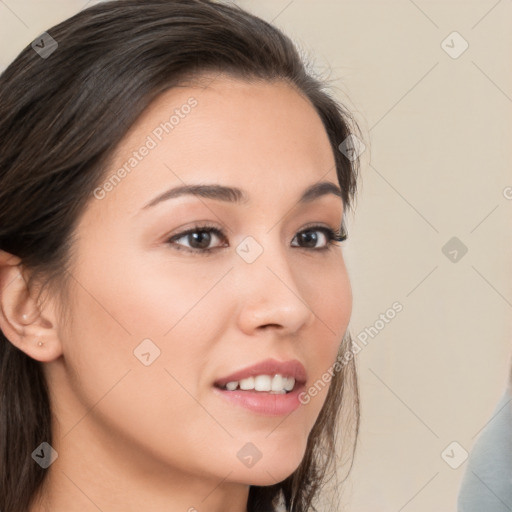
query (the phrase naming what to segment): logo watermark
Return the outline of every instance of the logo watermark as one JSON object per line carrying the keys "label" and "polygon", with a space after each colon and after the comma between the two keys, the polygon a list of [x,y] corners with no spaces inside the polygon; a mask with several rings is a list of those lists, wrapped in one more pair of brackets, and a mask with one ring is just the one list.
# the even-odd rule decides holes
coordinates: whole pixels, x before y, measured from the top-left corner
{"label": "logo watermark", "polygon": [[[355,354],[360,352],[363,348],[356,341],[352,341],[350,348],[338,356],[335,363],[312,385],[306,390],[300,393],[298,398],[302,405],[306,405],[310,402],[311,397],[315,397],[318,393],[330,383],[335,373],[341,371],[343,367],[353,359]],[[369,337],[373,339],[384,329],[386,325],[390,323],[403,309],[403,305],[399,301],[395,301],[385,312],[380,314],[378,319],[369,327],[367,327],[356,336],[357,340],[365,347],[368,343]]]}
{"label": "logo watermark", "polygon": [[152,130],[151,134],[146,137],[145,141],[137,150],[133,151],[132,156],[127,159],[120,168],[119,168],[100,186],[95,188],[93,192],[94,197],[100,200],[105,198],[107,194],[113,190],[151,151],[158,146],[158,143],[162,141],[165,135],[170,133],[192,110],[198,103],[194,97],[190,97],[185,104],[178,108],[174,109],[174,114],[170,116],[168,120],[162,122]]}

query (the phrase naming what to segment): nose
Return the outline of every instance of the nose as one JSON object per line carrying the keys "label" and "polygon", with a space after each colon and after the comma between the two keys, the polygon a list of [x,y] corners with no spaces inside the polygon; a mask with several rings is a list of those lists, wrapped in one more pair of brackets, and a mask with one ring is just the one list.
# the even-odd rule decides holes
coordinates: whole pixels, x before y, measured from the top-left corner
{"label": "nose", "polygon": [[238,299],[239,297],[238,320],[240,329],[248,335],[252,335],[257,331],[261,331],[273,328],[277,334],[284,336],[296,334],[300,329],[306,329],[314,321],[315,315],[308,303],[307,291],[315,288],[308,280],[308,276],[303,274],[299,266],[292,268],[290,258],[286,248],[274,242],[272,249],[269,242],[258,257],[250,263],[242,257],[237,262],[234,270]]}

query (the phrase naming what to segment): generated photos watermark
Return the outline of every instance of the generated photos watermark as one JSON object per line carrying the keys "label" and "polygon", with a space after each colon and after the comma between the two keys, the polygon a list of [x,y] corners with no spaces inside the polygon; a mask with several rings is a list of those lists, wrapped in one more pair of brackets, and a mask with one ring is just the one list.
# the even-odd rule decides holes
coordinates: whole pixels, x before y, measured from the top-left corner
{"label": "generated photos watermark", "polygon": [[361,347],[356,341],[352,341],[350,348],[338,356],[334,364],[313,384],[306,390],[299,393],[299,401],[304,405],[308,404],[312,397],[316,396],[319,392],[329,384],[335,373],[341,371],[344,366],[354,358],[354,355],[360,352],[364,346],[368,344],[369,340],[374,338],[403,310],[403,306],[399,301],[395,301],[385,312],[380,314],[378,319],[370,326],[363,329],[355,338],[361,343]]}
{"label": "generated photos watermark", "polygon": [[96,199],[101,200],[119,184],[152,150],[156,148],[166,135],[172,132],[180,123],[184,119],[191,113],[193,108],[197,106],[198,102],[194,97],[189,97],[186,103],[174,109],[174,113],[170,116],[168,120],[162,122],[156,127],[152,131],[146,138],[144,143],[136,150],[132,154],[121,166],[104,181],[102,185],[95,188],[93,194]]}

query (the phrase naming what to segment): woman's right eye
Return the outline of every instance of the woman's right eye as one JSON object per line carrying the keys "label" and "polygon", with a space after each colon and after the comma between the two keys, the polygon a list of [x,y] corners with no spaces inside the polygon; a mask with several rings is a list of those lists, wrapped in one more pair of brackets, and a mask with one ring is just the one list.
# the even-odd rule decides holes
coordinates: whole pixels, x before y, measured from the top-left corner
{"label": "woman's right eye", "polygon": [[[182,250],[199,254],[206,254],[223,247],[209,247],[212,241],[212,234],[217,237],[225,240],[225,236],[223,232],[214,226],[206,225],[199,226],[195,226],[185,231],[172,236],[165,242],[172,246],[177,250]],[[180,243],[175,242],[183,238],[187,240],[190,246],[184,246]]]}

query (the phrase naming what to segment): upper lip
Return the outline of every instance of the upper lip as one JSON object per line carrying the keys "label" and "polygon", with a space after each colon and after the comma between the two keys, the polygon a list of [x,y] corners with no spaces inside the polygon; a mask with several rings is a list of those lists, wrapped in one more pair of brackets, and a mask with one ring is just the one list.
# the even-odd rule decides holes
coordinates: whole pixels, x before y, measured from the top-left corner
{"label": "upper lip", "polygon": [[293,377],[297,383],[304,384],[307,379],[307,374],[304,366],[297,360],[279,361],[275,359],[267,359],[250,366],[242,369],[225,377],[219,379],[213,383],[217,386],[221,387],[225,386],[228,382],[239,381],[246,378],[261,375],[272,375],[279,374],[285,377]]}

